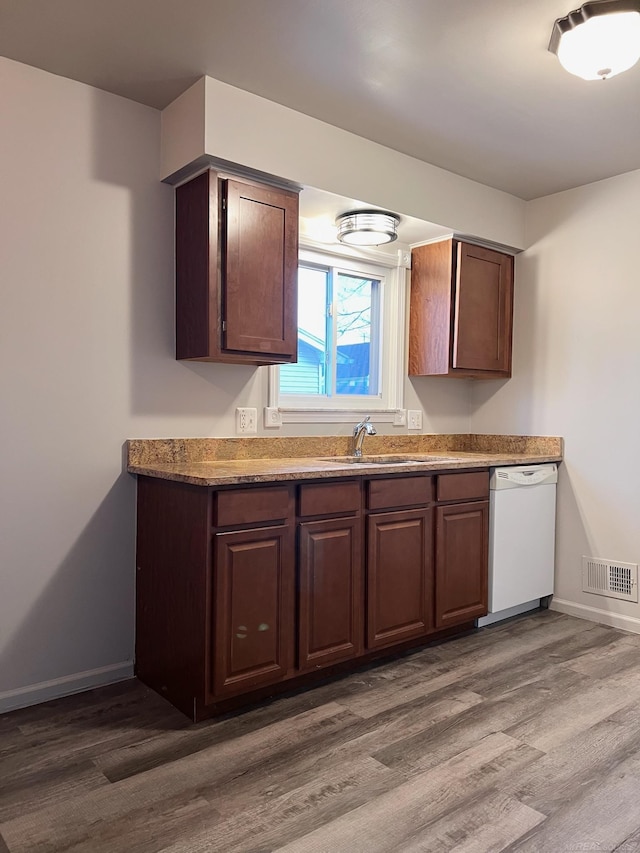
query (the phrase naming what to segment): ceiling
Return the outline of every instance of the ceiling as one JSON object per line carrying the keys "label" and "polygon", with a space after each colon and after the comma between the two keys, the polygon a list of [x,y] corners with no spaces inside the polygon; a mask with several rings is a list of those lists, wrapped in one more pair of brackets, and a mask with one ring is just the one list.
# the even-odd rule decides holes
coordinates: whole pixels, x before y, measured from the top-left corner
{"label": "ceiling", "polygon": [[[365,201],[342,196],[305,186],[299,196],[300,234],[312,239],[316,243],[336,246],[337,240],[336,216],[350,211],[376,208]],[[428,241],[453,235],[450,229],[403,214],[399,214],[400,220],[397,229],[398,241],[406,248]],[[382,246],[382,250],[395,254],[399,247],[398,242]]]}
{"label": "ceiling", "polygon": [[0,0],[0,54],[161,109],[205,74],[482,183],[528,200],[640,167],[640,65],[611,80],[586,82],[569,75],[546,49],[554,20],[572,10],[575,0],[133,0]]}

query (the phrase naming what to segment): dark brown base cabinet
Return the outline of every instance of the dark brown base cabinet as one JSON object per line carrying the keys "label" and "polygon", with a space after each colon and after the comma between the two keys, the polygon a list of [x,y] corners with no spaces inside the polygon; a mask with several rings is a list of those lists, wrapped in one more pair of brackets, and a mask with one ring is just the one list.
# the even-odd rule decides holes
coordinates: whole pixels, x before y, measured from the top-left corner
{"label": "dark brown base cabinet", "polygon": [[147,477],[138,478],[136,669],[137,676],[196,721],[286,689],[311,683],[318,673],[326,674],[472,627],[475,617],[486,614],[488,529],[488,471],[405,475],[284,483],[214,489]]}
{"label": "dark brown base cabinet", "polygon": [[[436,570],[435,627],[442,628],[466,622],[470,619],[474,619],[487,614],[488,572],[489,505],[488,498],[488,472],[471,472],[454,474],[438,478],[436,516]],[[476,571],[469,571],[469,566],[474,566]]]}
{"label": "dark brown base cabinet", "polygon": [[[436,507],[436,627],[441,628],[478,618],[487,613],[487,577],[488,525],[488,501],[476,501],[471,503]],[[468,572],[469,565],[483,567],[479,572]]]}
{"label": "dark brown base cabinet", "polygon": [[287,677],[293,671],[294,554],[293,528],[287,524],[271,527],[214,534],[215,591],[213,601],[213,646],[216,651],[212,676],[214,697],[235,695],[262,684],[270,684]]}
{"label": "dark brown base cabinet", "polygon": [[362,569],[361,525],[359,518],[331,519],[299,524],[299,619],[298,664],[301,671],[358,656],[363,651],[362,634],[363,588]]}
{"label": "dark brown base cabinet", "polygon": [[368,521],[368,621],[367,640],[369,648],[376,648],[423,636],[429,631],[432,623],[432,561],[429,547],[431,539],[431,510],[411,510],[409,511],[370,515]]}

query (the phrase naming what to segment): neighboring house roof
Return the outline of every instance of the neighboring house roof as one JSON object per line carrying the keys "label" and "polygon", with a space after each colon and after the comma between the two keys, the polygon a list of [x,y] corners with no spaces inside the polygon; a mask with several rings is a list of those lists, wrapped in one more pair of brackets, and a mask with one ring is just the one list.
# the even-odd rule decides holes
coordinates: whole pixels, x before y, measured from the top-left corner
{"label": "neighboring house roof", "polygon": [[342,378],[369,376],[369,369],[370,345],[367,341],[362,343],[341,345],[338,348],[338,375]]}
{"label": "neighboring house roof", "polygon": [[314,348],[320,352],[324,352],[325,344],[323,340],[310,332],[302,328],[298,328],[298,340],[305,343],[310,347]]}

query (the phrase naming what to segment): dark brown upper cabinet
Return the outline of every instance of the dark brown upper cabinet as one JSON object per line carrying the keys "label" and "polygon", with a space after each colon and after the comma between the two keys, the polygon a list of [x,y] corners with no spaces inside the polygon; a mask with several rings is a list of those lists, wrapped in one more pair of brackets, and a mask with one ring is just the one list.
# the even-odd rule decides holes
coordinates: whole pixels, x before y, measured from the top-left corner
{"label": "dark brown upper cabinet", "polygon": [[432,375],[484,378],[509,378],[511,374],[513,296],[513,257],[503,253],[450,239],[414,248],[412,254],[409,349],[409,376]]}
{"label": "dark brown upper cabinet", "polygon": [[207,170],[176,189],[176,358],[183,359],[255,364],[259,365],[296,362],[297,355],[298,196],[296,192],[252,182]]}

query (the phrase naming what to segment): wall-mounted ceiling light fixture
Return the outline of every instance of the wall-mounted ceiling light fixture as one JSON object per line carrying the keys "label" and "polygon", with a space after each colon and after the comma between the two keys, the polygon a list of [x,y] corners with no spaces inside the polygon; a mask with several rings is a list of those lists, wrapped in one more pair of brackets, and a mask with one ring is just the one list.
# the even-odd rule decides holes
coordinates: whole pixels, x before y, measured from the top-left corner
{"label": "wall-mounted ceiling light fixture", "polygon": [[560,62],[567,71],[586,80],[606,79],[631,68],[640,58],[640,0],[597,0],[586,4],[555,21],[548,50],[557,55]]}
{"label": "wall-mounted ceiling light fixture", "polygon": [[342,214],[336,217],[335,223],[338,229],[337,236],[339,242],[357,246],[368,246],[379,245],[391,242],[397,239],[397,226],[400,221],[400,217],[392,213],[376,210],[360,210]]}

